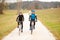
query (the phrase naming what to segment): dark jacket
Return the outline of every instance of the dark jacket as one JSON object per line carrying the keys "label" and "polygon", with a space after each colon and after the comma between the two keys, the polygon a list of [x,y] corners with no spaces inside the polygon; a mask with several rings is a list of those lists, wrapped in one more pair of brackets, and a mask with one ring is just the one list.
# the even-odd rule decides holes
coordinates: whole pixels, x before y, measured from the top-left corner
{"label": "dark jacket", "polygon": [[17,19],[15,20],[18,21],[24,21],[24,16],[22,15],[18,15]]}

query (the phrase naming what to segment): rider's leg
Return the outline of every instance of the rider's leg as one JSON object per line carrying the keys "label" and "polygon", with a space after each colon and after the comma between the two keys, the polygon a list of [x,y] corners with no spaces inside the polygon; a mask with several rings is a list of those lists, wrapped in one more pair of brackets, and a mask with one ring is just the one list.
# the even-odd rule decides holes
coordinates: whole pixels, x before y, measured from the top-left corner
{"label": "rider's leg", "polygon": [[30,21],[30,31],[31,29],[31,25],[32,21]]}
{"label": "rider's leg", "polygon": [[19,22],[17,22],[18,24],[17,28],[19,28]]}
{"label": "rider's leg", "polygon": [[33,28],[35,29],[35,22],[34,20],[34,24]]}

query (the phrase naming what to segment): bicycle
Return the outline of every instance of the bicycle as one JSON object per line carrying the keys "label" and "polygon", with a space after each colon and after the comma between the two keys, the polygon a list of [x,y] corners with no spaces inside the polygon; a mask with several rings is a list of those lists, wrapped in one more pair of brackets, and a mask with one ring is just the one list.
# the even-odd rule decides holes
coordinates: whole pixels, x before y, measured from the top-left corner
{"label": "bicycle", "polygon": [[34,22],[32,20],[31,27],[31,35],[33,32]]}
{"label": "bicycle", "polygon": [[22,28],[21,22],[19,22],[19,36],[21,32],[21,26]]}

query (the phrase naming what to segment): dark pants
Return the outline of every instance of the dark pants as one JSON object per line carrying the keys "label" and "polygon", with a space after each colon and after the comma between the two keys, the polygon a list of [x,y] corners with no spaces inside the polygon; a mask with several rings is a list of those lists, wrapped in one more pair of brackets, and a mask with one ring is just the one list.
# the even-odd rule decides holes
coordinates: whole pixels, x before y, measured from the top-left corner
{"label": "dark pants", "polygon": [[32,27],[32,21],[34,23],[33,27],[35,30],[35,20],[31,20],[30,23],[30,30]]}
{"label": "dark pants", "polygon": [[19,21],[21,22],[18,22],[18,27],[20,23],[22,25],[21,28],[22,30],[23,28],[23,21]]}

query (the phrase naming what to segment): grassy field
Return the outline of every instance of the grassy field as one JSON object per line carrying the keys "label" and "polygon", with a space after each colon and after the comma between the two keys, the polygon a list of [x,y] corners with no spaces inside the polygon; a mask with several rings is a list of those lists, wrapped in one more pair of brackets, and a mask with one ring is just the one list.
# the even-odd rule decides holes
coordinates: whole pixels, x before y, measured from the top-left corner
{"label": "grassy field", "polygon": [[[16,29],[17,24],[16,19],[17,15],[15,14],[17,14],[17,10],[5,10],[3,15],[0,15],[0,40],[5,36],[9,34],[15,27]],[[25,11],[21,10],[24,14],[25,12],[26,14],[27,10],[23,10]]]}
{"label": "grassy field", "polygon": [[37,12],[36,12],[38,16],[38,18],[49,30],[55,35],[57,40],[60,40],[60,8],[56,8],[54,9],[49,9],[41,10],[37,10]]}
{"label": "grassy field", "polygon": [[12,31],[16,26],[16,20],[15,22],[16,18],[16,12],[10,11],[7,10],[6,12],[5,10],[3,15],[0,15],[0,40],[3,38],[1,37],[3,37]]}

